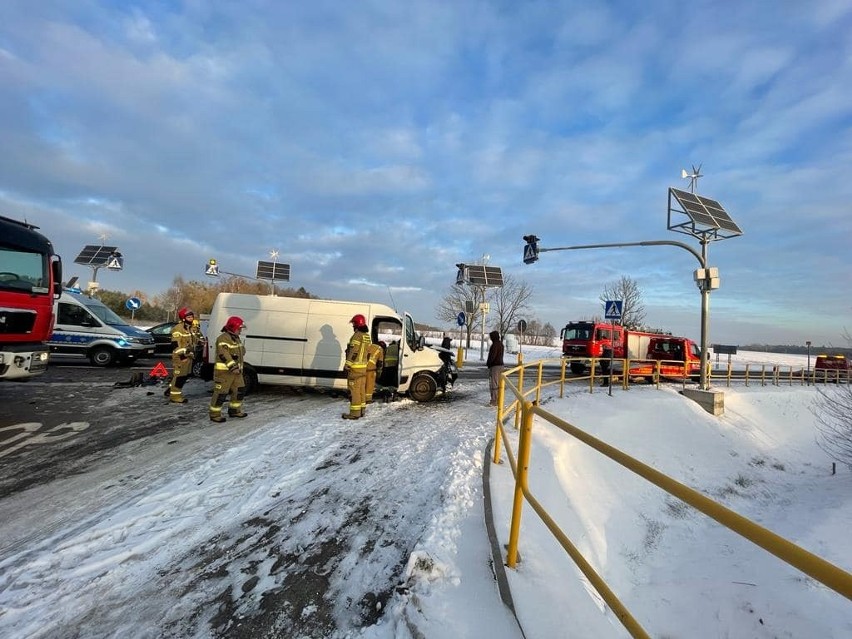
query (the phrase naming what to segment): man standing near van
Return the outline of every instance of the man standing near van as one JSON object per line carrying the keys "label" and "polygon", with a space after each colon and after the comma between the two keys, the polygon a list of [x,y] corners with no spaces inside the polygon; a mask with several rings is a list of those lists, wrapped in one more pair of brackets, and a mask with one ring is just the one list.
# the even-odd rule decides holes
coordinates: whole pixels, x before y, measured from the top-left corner
{"label": "man standing near van", "polygon": [[214,388],[209,411],[210,420],[221,424],[227,420],[222,414],[222,407],[226,396],[229,397],[228,417],[243,418],[248,415],[242,409],[242,402],[245,395],[245,384],[243,376],[245,349],[240,339],[240,332],[245,326],[242,318],[235,316],[230,316],[216,341],[216,356],[213,375]]}
{"label": "man standing near van", "polygon": [[489,349],[486,364],[489,374],[490,406],[497,406],[498,402],[498,394],[500,375],[502,374],[504,361],[503,362],[504,351],[499,332],[495,330],[489,334],[492,343]]}
{"label": "man standing near van", "polygon": [[350,321],[353,326],[354,332],[350,339],[346,352],[346,358],[344,368],[347,374],[347,384],[350,395],[350,411],[341,415],[345,419],[357,419],[365,415],[366,403],[366,390],[367,362],[371,340],[364,315],[356,313]]}
{"label": "man standing near van", "polygon": [[198,332],[193,325],[195,317],[194,313],[191,309],[184,307],[178,311],[179,322],[171,330],[173,376],[167,393],[170,403],[182,404],[188,401],[182,394],[182,389],[187,380],[191,370],[198,340]]}

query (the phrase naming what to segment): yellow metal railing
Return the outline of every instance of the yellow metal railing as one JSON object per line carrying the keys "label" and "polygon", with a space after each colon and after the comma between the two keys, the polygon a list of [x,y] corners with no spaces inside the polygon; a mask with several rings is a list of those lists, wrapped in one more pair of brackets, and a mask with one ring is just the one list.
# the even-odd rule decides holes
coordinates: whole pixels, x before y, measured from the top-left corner
{"label": "yellow metal railing", "polygon": [[[535,497],[529,487],[529,472],[533,423],[535,416],[611,459],[635,474],[715,520],[733,532],[743,537],[848,599],[852,599],[852,574],[815,555],[691,488],[675,480],[539,407],[542,387],[559,384],[559,396],[563,397],[566,365],[563,359],[560,379],[543,382],[544,360],[525,366],[519,355],[519,365],[503,373],[498,390],[498,401],[493,463],[500,463],[502,441],[515,481],[506,563],[512,569],[517,563],[521,516],[525,499],[560,544],[633,637],[650,637],[647,633],[603,580]],[[504,425],[512,414],[519,433],[517,456],[513,453]],[[527,368],[536,372],[535,385],[524,387],[524,372]],[[507,387],[514,398],[505,406]],[[512,375],[517,377],[517,385],[511,382]],[[782,377],[775,371],[776,380]]]}

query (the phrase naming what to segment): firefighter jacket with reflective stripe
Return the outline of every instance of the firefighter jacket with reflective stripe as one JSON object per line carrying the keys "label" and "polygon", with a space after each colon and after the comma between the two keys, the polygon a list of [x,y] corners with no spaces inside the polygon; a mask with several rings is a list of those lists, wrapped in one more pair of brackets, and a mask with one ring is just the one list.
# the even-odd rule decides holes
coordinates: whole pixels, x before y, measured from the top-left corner
{"label": "firefighter jacket with reflective stripe", "polygon": [[377,344],[373,344],[371,343],[368,348],[368,354],[367,369],[372,370],[381,371],[383,367],[384,350]]}
{"label": "firefighter jacket with reflective stripe", "polygon": [[173,328],[171,332],[171,337],[173,349],[173,355],[180,358],[185,357],[191,357],[194,355],[199,334],[192,326],[180,320]]}
{"label": "firefighter jacket with reflective stripe", "polygon": [[366,370],[368,357],[368,350],[371,344],[371,339],[368,333],[356,330],[350,338],[346,353],[346,368],[355,370],[359,369]]}
{"label": "firefighter jacket with reflective stripe", "polygon": [[389,344],[384,355],[384,366],[388,368],[392,368],[398,365],[400,345],[398,341],[394,341]]}
{"label": "firefighter jacket with reflective stripe", "polygon": [[222,371],[226,370],[231,371],[242,368],[245,354],[245,350],[238,336],[228,332],[222,332],[216,340],[216,356],[215,369]]}

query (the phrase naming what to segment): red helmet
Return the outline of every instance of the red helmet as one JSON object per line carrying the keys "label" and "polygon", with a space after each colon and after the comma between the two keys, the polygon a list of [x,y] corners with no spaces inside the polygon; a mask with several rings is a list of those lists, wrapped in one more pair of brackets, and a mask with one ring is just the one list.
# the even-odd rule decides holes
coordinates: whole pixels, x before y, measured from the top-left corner
{"label": "red helmet", "polygon": [[240,317],[236,316],[232,316],[227,319],[225,326],[223,328],[224,331],[232,333],[236,333],[240,329],[245,327],[244,321]]}
{"label": "red helmet", "polygon": [[180,320],[184,320],[190,315],[194,316],[193,310],[187,307],[182,307],[178,312],[178,316]]}
{"label": "red helmet", "polygon": [[360,328],[366,326],[366,319],[364,315],[360,314],[355,314],[350,321],[354,328]]}

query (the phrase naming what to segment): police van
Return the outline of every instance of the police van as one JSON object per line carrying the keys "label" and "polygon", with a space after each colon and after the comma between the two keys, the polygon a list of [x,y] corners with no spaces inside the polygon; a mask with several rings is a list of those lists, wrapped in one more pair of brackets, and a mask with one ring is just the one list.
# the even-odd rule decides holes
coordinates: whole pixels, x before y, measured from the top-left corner
{"label": "police van", "polygon": [[94,366],[104,366],[129,363],[141,358],[154,356],[155,342],[153,336],[146,332],[131,326],[96,298],[90,297],[76,289],[66,289],[55,303],[56,321],[53,332],[47,343],[52,354],[77,358],[88,358]]}
{"label": "police van", "polygon": [[[398,366],[386,365],[376,385],[421,402],[432,400],[439,389],[443,391],[458,378],[454,365],[444,363],[435,350],[426,346],[424,337],[416,332],[413,318],[407,312],[402,317],[389,307],[382,304],[229,293],[219,293],[215,301],[209,319],[207,362],[215,361],[215,338],[230,316],[240,316],[246,326],[241,335],[246,351],[244,373],[246,384],[250,390],[259,384],[320,387],[345,391],[347,387],[347,376],[344,370],[345,351],[353,331],[350,321],[357,313],[365,316],[373,343],[384,342],[391,350],[399,349]],[[212,376],[212,369],[207,366],[205,377]]]}

